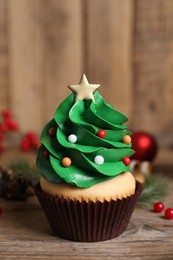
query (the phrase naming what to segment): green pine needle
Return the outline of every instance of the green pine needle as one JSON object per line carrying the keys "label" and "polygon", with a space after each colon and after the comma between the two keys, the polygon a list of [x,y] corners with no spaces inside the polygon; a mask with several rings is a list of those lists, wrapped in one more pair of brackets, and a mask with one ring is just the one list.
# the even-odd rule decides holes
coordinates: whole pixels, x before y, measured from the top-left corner
{"label": "green pine needle", "polygon": [[22,174],[22,176],[28,177],[32,179],[33,184],[36,184],[39,180],[39,174],[37,169],[28,162],[24,160],[17,160],[19,161],[15,161],[11,162],[11,163],[8,167],[13,173],[16,177]]}
{"label": "green pine needle", "polygon": [[152,206],[153,204],[154,203],[160,200],[163,201],[163,200],[168,194],[168,189],[169,191],[168,185],[168,181],[160,175],[156,175],[158,176],[150,176],[146,178],[144,183],[143,186],[143,191],[141,195],[141,197],[138,203],[138,206],[144,208],[148,208]]}

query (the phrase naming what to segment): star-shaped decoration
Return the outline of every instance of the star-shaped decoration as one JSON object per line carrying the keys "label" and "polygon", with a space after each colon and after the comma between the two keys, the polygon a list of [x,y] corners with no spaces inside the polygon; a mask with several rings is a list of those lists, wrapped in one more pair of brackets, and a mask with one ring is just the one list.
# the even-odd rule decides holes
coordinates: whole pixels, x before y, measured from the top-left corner
{"label": "star-shaped decoration", "polygon": [[91,99],[95,102],[93,94],[96,89],[99,88],[100,85],[98,84],[89,84],[89,83],[85,75],[86,74],[83,74],[80,81],[78,85],[70,85],[68,86],[70,90],[72,90],[76,95],[76,100],[78,99],[82,100],[87,99]]}

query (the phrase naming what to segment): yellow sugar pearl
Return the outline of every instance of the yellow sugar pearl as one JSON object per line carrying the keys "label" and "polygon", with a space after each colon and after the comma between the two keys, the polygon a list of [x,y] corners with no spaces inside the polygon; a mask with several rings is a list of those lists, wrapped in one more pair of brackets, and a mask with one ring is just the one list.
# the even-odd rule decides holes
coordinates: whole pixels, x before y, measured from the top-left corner
{"label": "yellow sugar pearl", "polygon": [[65,167],[69,167],[70,166],[72,162],[70,158],[68,157],[64,157],[61,162],[61,164]]}
{"label": "yellow sugar pearl", "polygon": [[125,135],[123,138],[123,142],[127,144],[131,143],[131,137],[129,135]]}
{"label": "yellow sugar pearl", "polygon": [[56,128],[52,127],[49,129],[49,135],[51,136],[55,136],[56,134]]}

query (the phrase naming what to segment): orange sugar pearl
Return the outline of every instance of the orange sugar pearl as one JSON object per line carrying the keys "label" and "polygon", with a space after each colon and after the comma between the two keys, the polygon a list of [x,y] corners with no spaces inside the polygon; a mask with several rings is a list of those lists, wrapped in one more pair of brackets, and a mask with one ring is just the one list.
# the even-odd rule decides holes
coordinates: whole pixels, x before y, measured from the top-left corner
{"label": "orange sugar pearl", "polygon": [[68,157],[64,157],[61,162],[61,164],[65,167],[69,167],[70,166],[72,162],[70,158]]}
{"label": "orange sugar pearl", "polygon": [[125,135],[123,138],[123,142],[127,144],[131,143],[131,137],[129,135]]}

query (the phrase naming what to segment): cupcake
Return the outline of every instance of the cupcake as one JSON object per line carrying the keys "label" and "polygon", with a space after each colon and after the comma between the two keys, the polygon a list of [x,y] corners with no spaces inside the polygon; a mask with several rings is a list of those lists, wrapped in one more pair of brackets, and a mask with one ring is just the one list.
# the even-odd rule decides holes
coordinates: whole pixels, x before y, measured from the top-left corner
{"label": "cupcake", "polygon": [[55,112],[54,117],[44,128],[41,135],[41,145],[38,151],[37,160],[37,164],[40,174],[40,181],[35,188],[35,192],[46,215],[49,223],[54,233],[58,236],[69,240],[90,242],[108,240],[116,237],[123,233],[126,229],[137,201],[140,196],[142,189],[141,184],[137,182],[129,170],[130,157],[134,152],[131,148],[131,135],[124,123],[128,120],[126,116],[114,109],[112,105],[106,103],[98,91],[99,85],[93,84],[89,84],[85,75],[83,75],[78,85],[70,85],[69,87],[72,92],[59,106]]}

